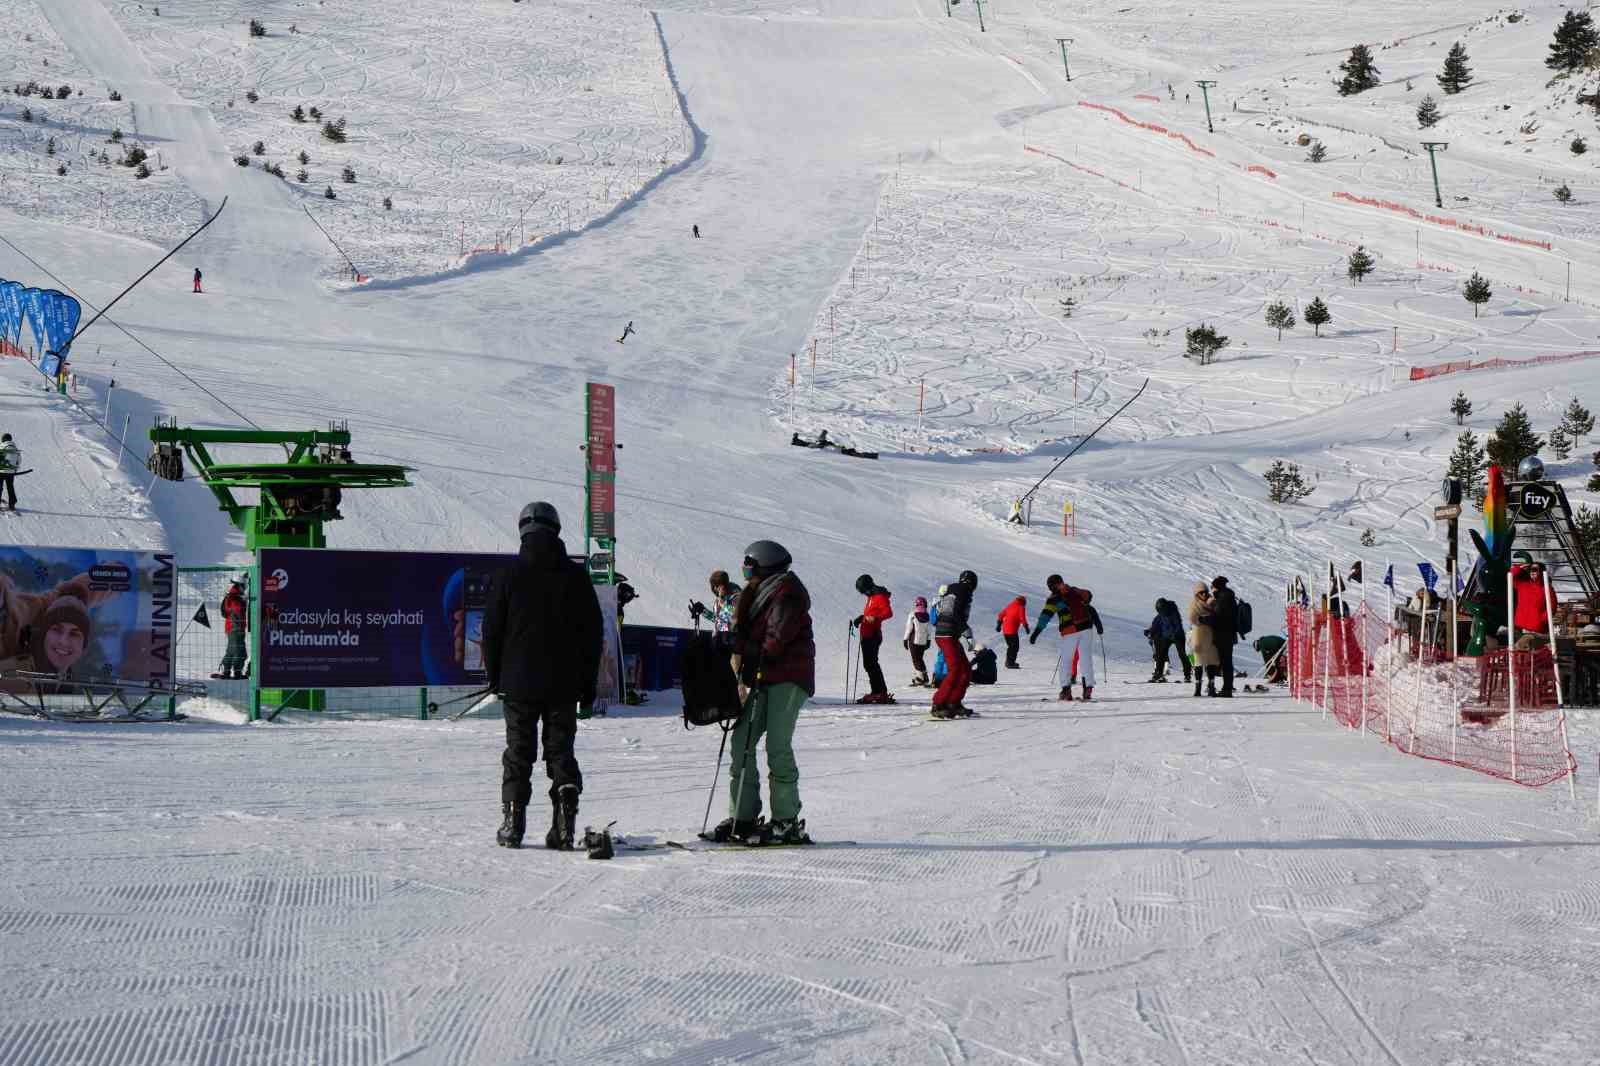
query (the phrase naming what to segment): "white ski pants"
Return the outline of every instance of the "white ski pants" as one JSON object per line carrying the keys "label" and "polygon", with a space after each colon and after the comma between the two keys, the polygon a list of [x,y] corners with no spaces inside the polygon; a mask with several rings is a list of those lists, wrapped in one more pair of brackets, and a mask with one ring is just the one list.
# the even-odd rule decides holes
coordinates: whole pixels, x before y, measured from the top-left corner
{"label": "white ski pants", "polygon": [[1093,630],[1086,630],[1061,637],[1060,643],[1059,674],[1063,688],[1075,677],[1090,687],[1094,687],[1096,683],[1094,664]]}

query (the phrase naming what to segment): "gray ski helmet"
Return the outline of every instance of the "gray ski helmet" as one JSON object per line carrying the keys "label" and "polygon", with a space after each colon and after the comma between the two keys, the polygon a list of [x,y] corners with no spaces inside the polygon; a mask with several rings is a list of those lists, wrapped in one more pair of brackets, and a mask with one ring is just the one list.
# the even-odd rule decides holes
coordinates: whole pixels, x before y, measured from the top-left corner
{"label": "gray ski helmet", "polygon": [[786,549],[779,543],[769,540],[759,540],[748,545],[744,553],[746,567],[761,576],[784,571],[792,564],[792,558]]}
{"label": "gray ski helmet", "polygon": [[857,592],[863,595],[870,595],[875,585],[875,583],[869,574],[862,574],[857,579],[855,583],[855,588]]}
{"label": "gray ski helmet", "polygon": [[541,526],[559,534],[561,527],[559,515],[554,505],[544,501],[536,501],[525,506],[520,513],[518,521],[519,534],[528,533],[530,526]]}

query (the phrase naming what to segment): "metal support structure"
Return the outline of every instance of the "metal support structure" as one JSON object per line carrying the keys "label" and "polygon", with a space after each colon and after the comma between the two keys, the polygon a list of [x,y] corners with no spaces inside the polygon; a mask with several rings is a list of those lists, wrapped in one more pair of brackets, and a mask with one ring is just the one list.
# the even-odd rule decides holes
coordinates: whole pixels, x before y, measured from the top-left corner
{"label": "metal support structure", "polygon": [[1055,38],[1060,47],[1063,64],[1065,79],[1069,84],[1072,80],[1068,63],[1067,46],[1073,43],[1075,39],[1068,37]]}
{"label": "metal support structure", "polygon": [[1208,131],[1214,133],[1214,127],[1209,106],[1209,100],[1208,91],[1210,87],[1215,87],[1218,83],[1214,80],[1208,80],[1202,79],[1195,82],[1196,85],[1201,88],[1205,109],[1207,119]]}
{"label": "metal support structure", "polygon": [[983,0],[973,0],[977,9],[978,18],[980,25],[980,32],[986,32],[983,16],[983,7],[982,9]]}
{"label": "metal support structure", "polygon": [[1437,168],[1436,153],[1445,151],[1448,147],[1448,142],[1422,142],[1422,147],[1428,152],[1435,194],[1436,207],[1442,208],[1442,197]]}

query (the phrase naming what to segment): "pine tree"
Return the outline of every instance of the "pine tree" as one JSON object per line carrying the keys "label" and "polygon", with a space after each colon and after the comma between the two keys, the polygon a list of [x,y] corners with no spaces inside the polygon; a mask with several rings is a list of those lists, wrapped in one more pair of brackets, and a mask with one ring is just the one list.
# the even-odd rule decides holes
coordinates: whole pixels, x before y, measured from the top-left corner
{"label": "pine tree", "polygon": [[1463,44],[1458,41],[1453,44],[1446,57],[1442,71],[1437,80],[1442,90],[1451,95],[1459,93],[1471,83],[1473,77],[1467,65],[1468,56]]}
{"label": "pine tree", "polygon": [[1585,139],[1580,135],[1574,137],[1569,146],[1571,153],[1576,156],[1580,156],[1586,153],[1587,149],[1587,144]]}
{"label": "pine tree", "polygon": [[1320,325],[1329,323],[1332,317],[1327,305],[1318,297],[1314,297],[1312,301],[1305,306],[1304,313],[1304,321],[1314,326],[1314,335],[1320,337]]}
{"label": "pine tree", "polygon": [[1345,96],[1357,94],[1380,85],[1379,72],[1374,64],[1370,50],[1363,43],[1353,47],[1348,58],[1339,65],[1344,76],[1338,84],[1338,93]]}
{"label": "pine tree", "polygon": [[1473,410],[1473,405],[1463,391],[1458,391],[1451,404],[1450,411],[1456,417],[1458,426],[1464,424],[1464,419],[1470,416]]}
{"label": "pine tree", "polygon": [[1564,183],[1554,190],[1554,197],[1562,204],[1568,203],[1572,200],[1573,194],[1569,187]]}
{"label": "pine tree", "polygon": [[1554,70],[1571,72],[1586,65],[1589,55],[1600,43],[1600,33],[1594,26],[1591,16],[1586,12],[1576,12],[1569,10],[1555,32],[1553,40],[1549,47],[1550,53],[1546,60],[1546,66]]}
{"label": "pine tree", "polygon": [[1472,275],[1463,285],[1462,293],[1466,301],[1474,306],[1474,318],[1478,317],[1479,308],[1490,300],[1493,295],[1488,281],[1481,276],[1478,272],[1474,271]]}
{"label": "pine tree", "polygon": [[1591,412],[1581,404],[1577,397],[1573,397],[1563,414],[1563,425],[1570,437],[1576,442],[1594,431],[1595,419]]}
{"label": "pine tree", "polygon": [[1600,569],[1600,511],[1581,504],[1574,520],[1576,531],[1578,548],[1587,558],[1592,566]]}
{"label": "pine tree", "polygon": [[1199,356],[1201,366],[1207,365],[1215,359],[1216,353],[1230,345],[1230,338],[1220,335],[1211,325],[1203,323],[1197,327],[1185,330],[1186,352],[1188,356]]}
{"label": "pine tree", "polygon": [[1558,460],[1565,460],[1570,456],[1572,448],[1572,441],[1563,423],[1556,426],[1549,435],[1548,443],[1553,456]]}
{"label": "pine tree", "polygon": [[1434,98],[1430,95],[1426,95],[1417,108],[1416,117],[1420,127],[1424,129],[1431,128],[1443,117]]}
{"label": "pine tree", "polygon": [[1364,547],[1375,547],[1377,542],[1373,529],[1369,527],[1365,529],[1360,538],[1360,544]]}
{"label": "pine tree", "polygon": [[1360,245],[1349,257],[1347,265],[1347,274],[1354,281],[1358,283],[1375,269],[1375,260],[1370,254],[1365,252],[1364,245]]}
{"label": "pine tree", "polygon": [[1534,431],[1528,415],[1522,403],[1515,403],[1504,415],[1487,443],[1486,454],[1492,463],[1499,466],[1509,474],[1514,472],[1522,459],[1537,454],[1544,442]]}
{"label": "pine tree", "polygon": [[1277,330],[1279,342],[1281,342],[1283,330],[1295,328],[1296,320],[1293,312],[1289,306],[1280,300],[1273,303],[1266,308],[1265,319],[1268,326]]}
{"label": "pine tree", "polygon": [[1263,476],[1269,487],[1269,501],[1276,503],[1292,502],[1309,495],[1312,490],[1306,483],[1297,464],[1287,464],[1280,460],[1275,460]]}
{"label": "pine tree", "polygon": [[306,119],[306,115],[303,106],[297,104],[291,113],[291,117],[294,122],[303,123]]}
{"label": "pine tree", "polygon": [[1460,481],[1465,491],[1481,508],[1486,488],[1487,459],[1485,450],[1474,433],[1468,430],[1458,435],[1456,445],[1448,461],[1447,476]]}
{"label": "pine tree", "polygon": [[1327,157],[1327,149],[1323,142],[1314,139],[1310,146],[1307,158],[1309,162],[1318,163],[1325,161]]}
{"label": "pine tree", "polygon": [[[1600,473],[1592,474],[1586,485],[1586,490],[1590,492],[1600,492]],[[1597,470],[1600,470],[1600,450],[1593,455],[1593,463]]]}

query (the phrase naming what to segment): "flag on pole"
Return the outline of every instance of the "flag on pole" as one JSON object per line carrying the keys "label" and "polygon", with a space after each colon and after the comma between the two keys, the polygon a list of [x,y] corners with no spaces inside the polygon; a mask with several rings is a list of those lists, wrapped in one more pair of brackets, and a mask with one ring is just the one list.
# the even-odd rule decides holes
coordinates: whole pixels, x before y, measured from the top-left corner
{"label": "flag on pole", "polygon": [[1465,584],[1458,571],[1455,575],[1455,591],[1458,598],[1465,590]]}
{"label": "flag on pole", "polygon": [[1390,564],[1387,569],[1382,583],[1393,591],[1394,587],[1394,575],[1393,564]]}
{"label": "flag on pole", "polygon": [[192,620],[192,621],[208,629],[211,628],[209,620],[204,603],[201,603]]}
{"label": "flag on pole", "polygon": [[1432,594],[1435,590],[1439,575],[1431,563],[1425,561],[1418,564],[1419,571],[1428,591]]}

